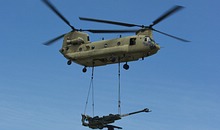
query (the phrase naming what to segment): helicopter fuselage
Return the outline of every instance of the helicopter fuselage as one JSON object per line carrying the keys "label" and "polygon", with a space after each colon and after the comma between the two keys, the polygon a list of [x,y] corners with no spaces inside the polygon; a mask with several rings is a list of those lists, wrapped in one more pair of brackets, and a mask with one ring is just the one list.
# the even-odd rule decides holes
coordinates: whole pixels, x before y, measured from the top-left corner
{"label": "helicopter fuselage", "polygon": [[63,45],[60,51],[69,61],[72,61],[76,63],[86,67],[99,66],[121,62],[126,62],[138,60],[138,59],[150,56],[156,53],[160,48],[160,46],[154,42],[154,41],[150,36],[142,35],[138,35],[130,36],[119,38],[108,40],[103,40],[94,42],[90,42],[88,34],[80,32],[71,32],[67,34],[66,34],[64,38]]}
{"label": "helicopter fuselage", "polygon": [[[110,24],[127,27],[139,27],[139,29],[125,30],[119,29],[121,30],[111,30],[107,29],[103,30],[95,29],[78,29],[71,25],[69,21],[57,10],[54,5],[48,1],[50,0],[42,0],[56,15],[72,29],[72,31],[68,33],[60,35],[44,43],[44,45],[50,45],[56,41],[64,37],[62,48],[61,47],[60,51],[67,60],[68,58],[67,64],[69,65],[73,62],[84,66],[83,72],[86,72],[86,67],[93,67],[100,66],[117,63],[126,62],[122,67],[127,70],[130,68],[127,62],[134,61],[138,60],[138,59],[150,56],[156,53],[160,49],[159,45],[155,43],[152,37],[152,33],[153,31],[170,37],[184,42],[189,42],[189,41],[166,33],[153,28],[154,26],[183,8],[184,7],[176,5],[156,19],[148,26],[122,22],[108,20],[98,19],[91,18],[79,17],[80,20]],[[103,40],[94,42],[90,42],[88,34],[83,32],[100,33],[136,33],[136,35],[107,40]]]}

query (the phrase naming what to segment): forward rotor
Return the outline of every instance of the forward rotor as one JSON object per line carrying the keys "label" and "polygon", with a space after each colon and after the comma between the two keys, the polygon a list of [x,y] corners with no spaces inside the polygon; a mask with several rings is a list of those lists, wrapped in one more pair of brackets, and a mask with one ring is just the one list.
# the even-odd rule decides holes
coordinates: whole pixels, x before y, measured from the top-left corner
{"label": "forward rotor", "polygon": [[[167,11],[155,20],[148,26],[144,25],[133,24],[129,23],[121,22],[106,20],[97,19],[91,18],[79,17],[80,20],[88,21],[92,22],[96,22],[110,24],[122,26],[129,27],[140,27],[142,29],[149,29],[162,34],[178,40],[185,42],[189,42],[189,41],[175,36],[171,35],[155,29],[152,27],[154,26],[167,18],[180,10],[184,8],[181,6],[176,5],[176,6],[173,7]],[[108,30],[104,31],[106,30],[94,32],[92,33],[115,33],[119,32],[124,33],[132,32],[136,32],[141,29],[137,29],[135,30],[110,30],[110,31]]]}
{"label": "forward rotor", "polygon": [[[71,25],[69,21],[60,13],[61,12],[57,10],[59,9],[55,9],[57,8],[50,2],[48,1],[50,0],[42,0],[42,2],[44,2],[47,6],[48,7],[61,19],[73,30],[71,31],[76,31],[75,27]],[[56,37],[42,44],[46,45],[50,45],[57,41],[58,40],[64,37],[66,35],[64,34],[61,35]]]}
{"label": "forward rotor", "polygon": [[152,22],[152,24],[148,26],[135,24],[127,23],[123,22],[119,22],[107,20],[96,19],[92,18],[79,17],[80,20],[95,22],[105,23],[108,24],[112,24],[121,26],[130,27],[136,27],[147,28],[151,28],[155,25],[159,23],[165,19],[172,15],[183,8],[184,7],[180,6],[177,5],[175,6],[166,12],[158,18]]}

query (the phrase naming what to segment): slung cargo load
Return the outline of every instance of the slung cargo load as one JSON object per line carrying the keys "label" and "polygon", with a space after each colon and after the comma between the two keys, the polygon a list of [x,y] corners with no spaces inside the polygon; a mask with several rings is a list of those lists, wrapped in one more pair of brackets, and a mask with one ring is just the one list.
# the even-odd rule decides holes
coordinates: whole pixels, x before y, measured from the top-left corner
{"label": "slung cargo load", "polygon": [[114,130],[114,128],[122,129],[122,128],[117,126],[111,125],[108,124],[114,123],[117,120],[119,120],[123,118],[124,117],[140,113],[145,112],[150,112],[152,111],[147,108],[144,109],[139,111],[137,111],[125,114],[110,114],[106,116],[100,117],[99,116],[91,117],[87,115],[82,114],[82,125],[88,127],[92,129],[99,129],[108,128],[108,130]]}

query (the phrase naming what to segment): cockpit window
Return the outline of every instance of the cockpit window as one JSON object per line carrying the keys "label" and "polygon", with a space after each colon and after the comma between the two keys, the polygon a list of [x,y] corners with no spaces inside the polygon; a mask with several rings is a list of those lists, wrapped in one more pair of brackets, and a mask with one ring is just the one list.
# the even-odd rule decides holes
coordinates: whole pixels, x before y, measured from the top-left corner
{"label": "cockpit window", "polygon": [[144,40],[148,43],[154,43],[154,40],[149,37],[145,37],[145,39]]}
{"label": "cockpit window", "polygon": [[151,41],[150,37],[145,37],[145,41],[149,42],[150,41]]}
{"label": "cockpit window", "polygon": [[147,41],[148,39],[146,37],[144,41]]}

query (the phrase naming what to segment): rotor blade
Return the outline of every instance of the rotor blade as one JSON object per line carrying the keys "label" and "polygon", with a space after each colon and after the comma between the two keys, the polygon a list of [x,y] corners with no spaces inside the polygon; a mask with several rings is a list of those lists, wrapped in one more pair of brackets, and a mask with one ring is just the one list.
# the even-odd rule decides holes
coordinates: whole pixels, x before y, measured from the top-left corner
{"label": "rotor blade", "polygon": [[133,33],[138,31],[138,29],[136,30],[93,30],[90,29],[86,30],[79,30],[82,31],[86,31],[94,33]]}
{"label": "rotor blade", "polygon": [[185,8],[183,6],[179,6],[177,5],[175,6],[166,12],[154,21],[153,22],[149,27],[152,27],[160,22],[171,15],[175,13],[181,9]]}
{"label": "rotor blade", "polygon": [[165,33],[155,29],[151,29],[154,31],[162,34],[173,38],[179,40],[183,42],[191,42],[189,41],[178,37]]}
{"label": "rotor blade", "polygon": [[57,14],[67,25],[71,27],[71,29],[75,30],[75,29],[65,17],[54,7],[56,6],[51,5],[53,4],[48,1],[50,0],[42,0],[55,14],[56,12],[56,16]]}
{"label": "rotor blade", "polygon": [[79,17],[80,20],[88,21],[97,22],[111,24],[123,26],[130,27],[135,27],[133,26],[141,27],[145,27],[142,25],[130,24],[128,23],[120,22],[105,20],[97,19],[89,18]]}
{"label": "rotor blade", "polygon": [[51,45],[51,44],[65,36],[65,34],[63,34],[59,36],[44,43],[43,44],[48,46]]}

